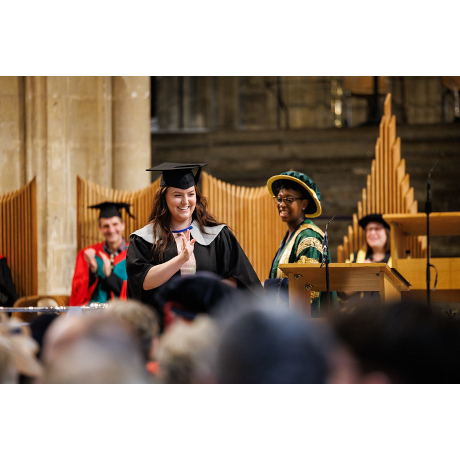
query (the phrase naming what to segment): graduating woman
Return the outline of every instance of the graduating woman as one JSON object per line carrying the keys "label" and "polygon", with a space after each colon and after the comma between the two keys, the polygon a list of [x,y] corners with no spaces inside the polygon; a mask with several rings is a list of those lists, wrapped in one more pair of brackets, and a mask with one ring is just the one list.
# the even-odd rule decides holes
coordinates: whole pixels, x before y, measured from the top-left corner
{"label": "graduating woman", "polygon": [[[288,303],[288,277],[278,268],[280,264],[291,263],[323,263],[323,245],[324,232],[309,219],[319,216],[322,212],[320,192],[311,178],[305,174],[295,171],[288,171],[272,177],[268,180],[267,185],[269,192],[275,201],[280,218],[287,226],[287,232],[279,247],[272,264],[269,277],[264,283],[265,289],[269,292],[275,290],[284,302]],[[311,297],[312,314],[318,316],[320,311],[321,297],[326,297],[326,293],[312,292]],[[331,300],[335,303],[338,295],[331,291]]]}
{"label": "graduating woman", "polygon": [[[199,271],[215,272],[227,283],[237,288],[249,289],[255,293],[263,294],[261,283],[247,257],[235,237],[225,224],[218,223],[207,211],[207,202],[198,189],[197,185],[203,164],[164,163],[148,170],[162,171],[161,183],[153,202],[153,208],[147,225],[131,235],[127,258],[128,296],[152,306],[158,310],[163,321],[163,313],[156,299],[156,290],[173,277],[192,275]],[[198,168],[198,172],[194,175],[192,169]]]}

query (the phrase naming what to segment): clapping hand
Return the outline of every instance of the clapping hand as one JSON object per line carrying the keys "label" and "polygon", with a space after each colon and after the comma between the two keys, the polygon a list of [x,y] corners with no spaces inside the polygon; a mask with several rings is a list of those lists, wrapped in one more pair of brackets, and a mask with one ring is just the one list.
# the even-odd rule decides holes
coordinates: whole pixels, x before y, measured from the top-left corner
{"label": "clapping hand", "polygon": [[110,259],[109,258],[103,251],[99,251],[98,255],[99,255],[103,262],[103,271],[105,276],[108,277],[109,277],[112,272],[112,268]]}
{"label": "clapping hand", "polygon": [[190,241],[190,230],[188,230],[184,233],[186,234],[182,233],[180,234],[182,239],[182,248],[181,255],[185,258],[184,262],[187,262],[190,258],[193,253],[194,249],[194,245],[196,241],[196,239],[194,239]]}
{"label": "clapping hand", "polygon": [[95,256],[96,256],[96,252],[93,248],[89,248],[84,251],[84,257],[92,273],[96,273],[97,271],[97,262]]}

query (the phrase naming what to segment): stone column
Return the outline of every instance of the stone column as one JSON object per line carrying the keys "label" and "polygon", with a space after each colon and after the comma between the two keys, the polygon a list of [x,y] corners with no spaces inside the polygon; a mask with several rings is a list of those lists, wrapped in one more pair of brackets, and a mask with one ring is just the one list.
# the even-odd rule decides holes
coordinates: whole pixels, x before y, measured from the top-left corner
{"label": "stone column", "polygon": [[151,166],[150,104],[150,76],[122,76],[113,78],[113,105],[112,109],[113,119],[113,188],[124,190],[136,190],[146,187],[150,184],[150,174],[144,170]]}
{"label": "stone column", "polygon": [[0,79],[0,186],[0,194],[8,192],[14,191],[26,185],[26,181],[24,165],[25,161],[24,138],[24,77],[14,76],[1,76]]}
{"label": "stone column", "polygon": [[47,77],[42,76],[38,77],[28,75],[25,79],[25,150],[26,154],[25,168],[27,183],[36,176],[37,180],[37,244],[38,284],[38,294],[42,294],[46,293],[47,280],[47,264],[46,266],[48,244],[47,243],[47,220],[44,218],[47,214],[48,191],[47,182],[47,86]]}
{"label": "stone column", "polygon": [[25,77],[25,122],[26,158],[24,170],[28,181],[37,176],[38,274],[38,294],[69,294],[76,256],[76,174],[106,187],[112,187],[112,158],[111,77]]}
{"label": "stone column", "polygon": [[61,294],[69,294],[76,256],[76,178],[77,174],[104,187],[112,187],[111,100],[111,77],[47,77],[48,146],[47,161],[47,188],[48,192],[46,216],[47,226],[46,238],[47,252],[46,271],[46,291]]}

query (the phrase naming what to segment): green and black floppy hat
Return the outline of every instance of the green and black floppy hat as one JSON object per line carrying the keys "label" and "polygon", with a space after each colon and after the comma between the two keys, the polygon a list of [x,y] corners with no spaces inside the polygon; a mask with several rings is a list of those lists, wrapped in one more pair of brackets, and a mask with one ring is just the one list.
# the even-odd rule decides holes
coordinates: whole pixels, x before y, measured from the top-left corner
{"label": "green and black floppy hat", "polygon": [[305,217],[318,217],[322,212],[320,192],[312,179],[305,174],[295,171],[288,171],[277,175],[273,176],[268,180],[267,185],[269,192],[272,196],[276,196],[279,187],[280,181],[292,181],[298,184],[305,189],[310,197],[308,206],[305,210]]}

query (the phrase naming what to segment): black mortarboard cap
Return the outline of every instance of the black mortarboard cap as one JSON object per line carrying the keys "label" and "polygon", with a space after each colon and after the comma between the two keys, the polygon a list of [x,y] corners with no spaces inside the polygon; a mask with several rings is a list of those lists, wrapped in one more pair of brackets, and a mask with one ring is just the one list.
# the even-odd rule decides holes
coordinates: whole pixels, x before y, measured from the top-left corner
{"label": "black mortarboard cap", "polygon": [[375,222],[383,224],[384,228],[390,229],[390,227],[388,223],[383,219],[382,214],[369,214],[359,220],[358,224],[364,229],[366,229],[365,228],[369,222]]}
{"label": "black mortarboard cap", "polygon": [[124,208],[129,215],[133,218],[135,217],[130,213],[129,207],[132,206],[128,203],[120,202],[103,202],[98,204],[90,206],[87,208],[100,209],[99,219],[102,218],[118,217],[122,218],[120,211],[121,208]]}
{"label": "black mortarboard cap", "polygon": [[[167,163],[167,162],[146,170],[149,171],[161,171],[162,175],[160,185],[165,186],[179,188],[184,190],[198,184],[202,167],[208,165],[202,163],[198,164],[188,163]],[[192,170],[192,169],[198,168],[197,172],[194,176]]]}

